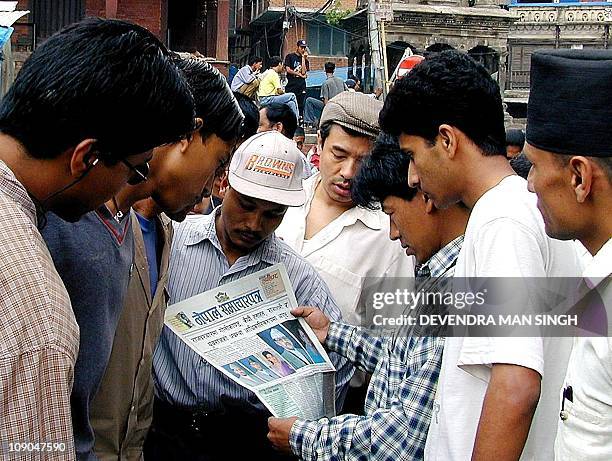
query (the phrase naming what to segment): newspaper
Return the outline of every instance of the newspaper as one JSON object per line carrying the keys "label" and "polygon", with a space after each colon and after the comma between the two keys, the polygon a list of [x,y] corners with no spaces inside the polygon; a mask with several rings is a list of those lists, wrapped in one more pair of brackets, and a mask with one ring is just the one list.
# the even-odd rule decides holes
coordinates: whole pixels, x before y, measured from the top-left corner
{"label": "newspaper", "polygon": [[285,266],[281,263],[169,306],[165,315],[165,324],[192,349],[212,365],[240,385],[254,392],[270,412],[277,417],[297,416],[306,419],[316,419],[335,416],[335,368],[312,330],[302,318],[296,318],[289,312],[298,305]]}

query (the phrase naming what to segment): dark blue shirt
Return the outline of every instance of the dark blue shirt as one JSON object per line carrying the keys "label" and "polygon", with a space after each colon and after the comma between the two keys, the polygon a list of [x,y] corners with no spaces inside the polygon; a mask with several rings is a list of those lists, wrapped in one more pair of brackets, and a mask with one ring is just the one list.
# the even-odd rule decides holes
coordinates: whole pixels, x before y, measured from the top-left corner
{"label": "dark blue shirt", "polygon": [[145,246],[146,253],[149,271],[150,286],[152,299],[154,297],[158,281],[158,261],[157,254],[158,242],[157,223],[156,219],[149,220],[137,213],[136,213],[141,229]]}
{"label": "dark blue shirt", "polygon": [[65,222],[52,213],[47,213],[48,221],[42,232],[57,270],[64,283],[69,294],[76,319],[80,329],[80,345],[74,372],[74,382],[71,397],[71,409],[76,452],[79,461],[97,460],[93,452],[94,434],[89,421],[89,408],[102,379],[109,360],[119,318],[122,310],[130,276],[134,252],[134,239],[128,214],[120,223],[115,221],[106,207],[102,207],[96,211],[88,213],[75,223]]}

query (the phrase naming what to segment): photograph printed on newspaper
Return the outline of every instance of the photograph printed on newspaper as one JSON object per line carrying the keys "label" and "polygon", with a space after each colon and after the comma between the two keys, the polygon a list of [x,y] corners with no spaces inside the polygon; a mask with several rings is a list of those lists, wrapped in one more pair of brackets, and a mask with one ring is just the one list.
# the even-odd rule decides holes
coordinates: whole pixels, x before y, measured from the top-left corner
{"label": "photograph printed on newspaper", "polygon": [[289,312],[298,305],[285,266],[281,263],[169,306],[165,315],[165,324],[191,348],[213,366],[239,384],[254,392],[271,413],[277,417],[297,416],[306,419],[335,416],[335,368],[311,329],[302,318],[296,318]]}

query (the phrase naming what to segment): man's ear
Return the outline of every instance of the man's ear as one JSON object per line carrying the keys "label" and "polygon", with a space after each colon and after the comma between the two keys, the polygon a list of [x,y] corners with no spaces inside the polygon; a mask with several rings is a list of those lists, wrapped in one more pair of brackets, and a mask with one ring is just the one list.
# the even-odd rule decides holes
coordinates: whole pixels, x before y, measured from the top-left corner
{"label": "man's ear", "polygon": [[428,196],[426,194],[422,194],[422,198],[425,202],[425,212],[428,214],[432,214],[435,209],[434,203],[432,199]]}
{"label": "man's ear", "polygon": [[457,133],[454,127],[450,125],[446,124],[439,125],[438,140],[443,150],[446,152],[448,159],[453,159],[457,150],[458,142],[458,138]]}
{"label": "man's ear", "polygon": [[188,149],[190,144],[196,139],[196,136],[199,140],[199,135],[195,133],[188,139],[186,138],[181,139],[178,143],[181,154],[184,154],[187,150]]}
{"label": "man's ear", "polygon": [[594,172],[591,160],[581,156],[577,156],[571,158],[568,164],[569,171],[571,176],[571,185],[578,203],[584,203],[591,192]]}
{"label": "man's ear", "polygon": [[223,199],[225,195],[226,194],[229,187],[228,175],[226,172],[220,179],[219,187],[219,191],[221,195]]}
{"label": "man's ear", "polygon": [[94,166],[99,160],[94,148],[96,141],[95,139],[85,139],[74,147],[70,155],[70,162],[69,164],[71,176],[77,178],[82,176]]}

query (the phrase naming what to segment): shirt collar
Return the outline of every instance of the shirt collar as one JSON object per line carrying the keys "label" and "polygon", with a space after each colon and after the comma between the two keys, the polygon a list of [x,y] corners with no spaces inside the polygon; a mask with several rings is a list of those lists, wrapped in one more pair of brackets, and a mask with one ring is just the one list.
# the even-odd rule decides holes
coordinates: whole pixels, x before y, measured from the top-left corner
{"label": "shirt collar", "polygon": [[[380,230],[383,226],[381,215],[378,210],[371,210],[361,207],[356,206],[343,213],[343,222],[345,227],[354,224],[359,220],[366,226],[373,230]],[[307,196],[307,202],[305,205],[305,211],[307,215],[317,186],[320,182],[320,172],[315,173],[315,174],[303,181],[303,186]]]}
{"label": "shirt collar", "polygon": [[583,277],[588,286],[592,289],[596,287],[612,273],[612,237],[604,245],[593,257],[586,267],[584,271]]}
{"label": "shirt collar", "polygon": [[0,188],[4,194],[20,205],[31,219],[36,226],[37,224],[37,217],[35,204],[25,188],[17,179],[12,171],[4,162],[0,160]]}
{"label": "shirt collar", "polygon": [[[216,222],[215,218],[221,211],[223,205],[219,205],[208,215],[195,218],[188,218],[186,225],[189,226],[189,233],[185,240],[185,246],[197,245],[206,240],[208,240],[219,252],[223,253],[222,248],[217,236],[216,229]],[[271,265],[282,262],[282,245],[273,232],[258,246],[249,253],[239,259],[247,258],[247,265],[254,265],[261,261],[265,261]]]}
{"label": "shirt collar", "polygon": [[450,242],[433,255],[432,257],[419,268],[420,272],[424,267],[428,267],[431,277],[438,277],[442,275],[450,268],[454,265],[460,252],[464,239],[464,235],[461,235]]}

